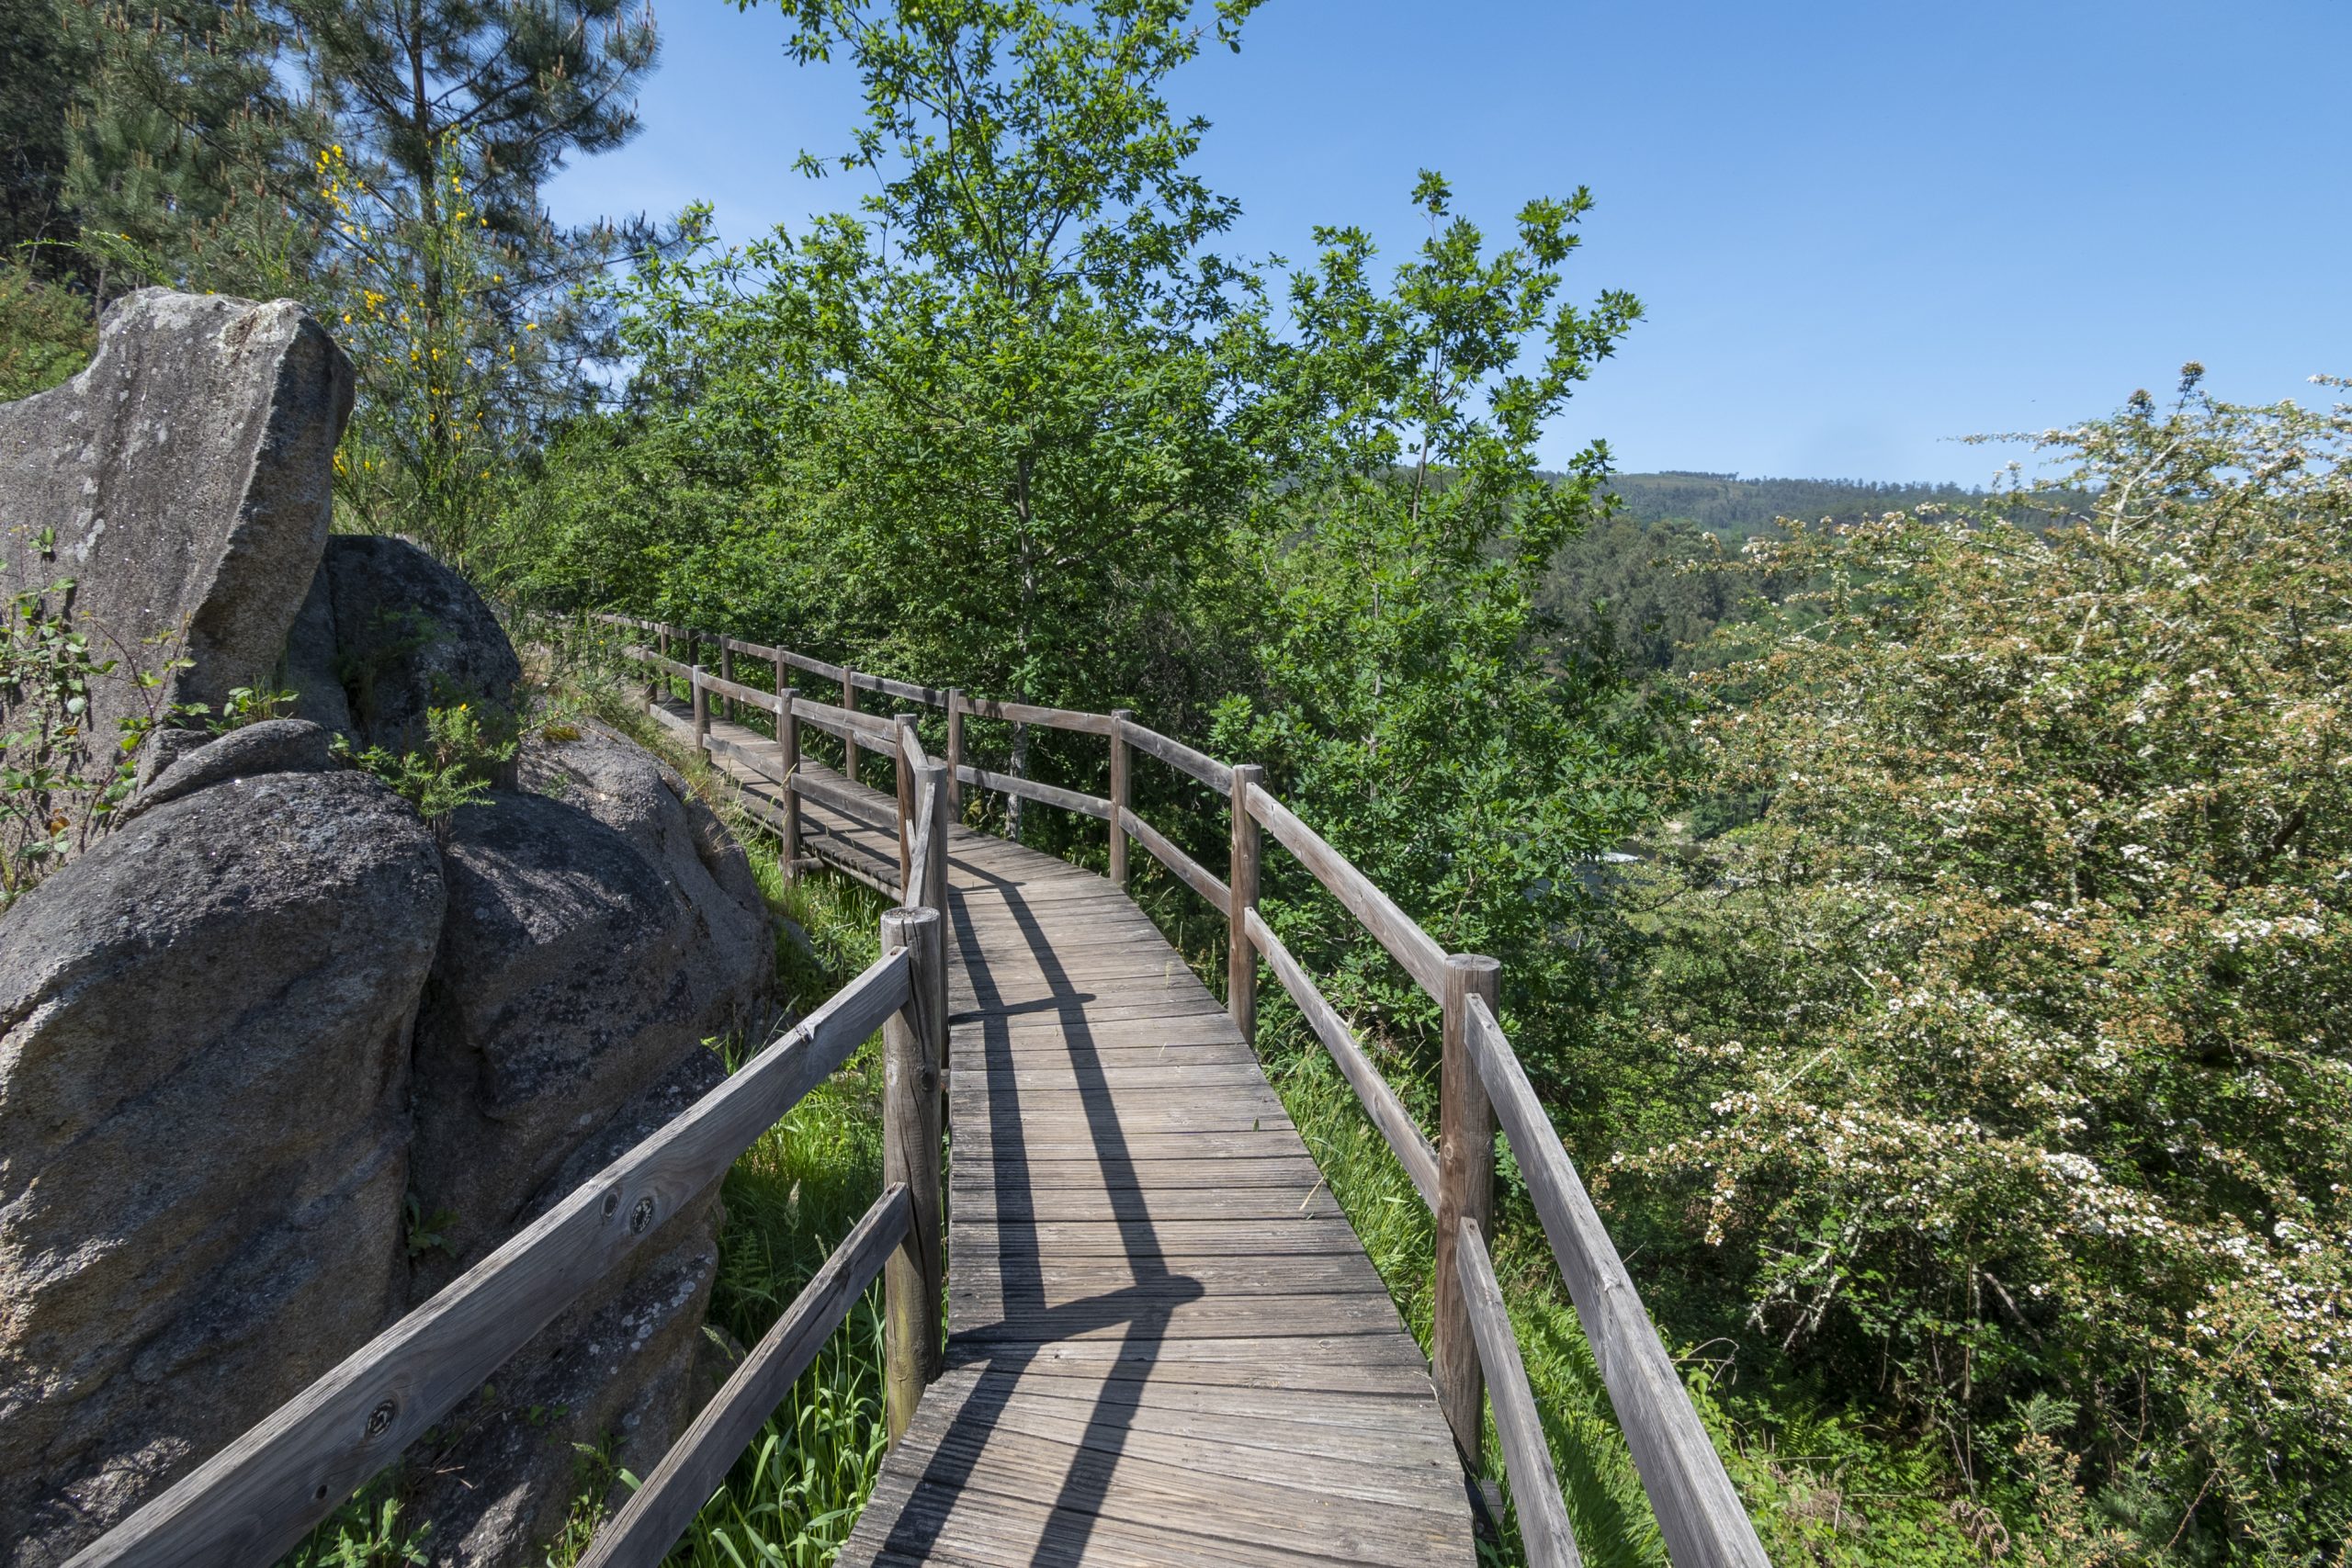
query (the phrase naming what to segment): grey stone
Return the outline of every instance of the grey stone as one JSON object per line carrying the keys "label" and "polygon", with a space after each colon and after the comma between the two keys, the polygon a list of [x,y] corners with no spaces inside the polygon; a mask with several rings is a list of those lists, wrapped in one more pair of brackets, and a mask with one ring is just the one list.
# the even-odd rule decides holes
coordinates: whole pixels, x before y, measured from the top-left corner
{"label": "grey stone", "polygon": [[287,677],[300,696],[300,715],[345,729],[357,739],[398,752],[425,742],[427,709],[467,702],[505,707],[522,670],[506,634],[485,602],[464,578],[408,539],[388,536],[338,536],[329,541],[319,570],[325,600],[314,587],[303,603],[287,647]]}
{"label": "grey stone", "polygon": [[331,751],[332,736],[319,725],[298,719],[262,720],[182,751],[131,799],[122,817],[124,820],[166,802],[233,779],[273,773],[319,773],[338,765]]}
{"label": "grey stone", "polygon": [[449,915],[417,1030],[415,1188],[427,1211],[448,1213],[456,1256],[427,1268],[420,1282],[434,1286],[522,1224],[533,1198],[569,1153],[609,1115],[714,1037],[763,1026],[773,977],[773,947],[765,910],[745,862],[715,817],[700,821],[683,781],[626,739],[592,728],[572,742],[533,746],[526,773],[565,779],[563,796],[494,790],[487,806],[458,811],[447,836]]}
{"label": "grey stone", "polygon": [[[88,731],[96,752],[111,746],[119,720],[185,702],[220,707],[236,686],[260,687],[272,673],[328,536],[333,453],[352,407],[353,379],[348,361],[302,306],[146,289],[123,298],[106,312],[93,362],[68,384],[0,408],[0,577],[12,591],[40,590],[70,578],[72,620],[119,669],[94,683]],[[164,673],[152,692],[136,684],[138,671]],[[175,651],[187,667],[163,671]]]}
{"label": "grey stone", "polygon": [[[616,1507],[626,1493],[616,1471],[647,1476],[720,1380],[709,1379],[703,1320],[717,1266],[718,1192],[713,1187],[663,1224],[625,1270],[569,1310],[506,1363],[423,1450],[410,1453],[413,1520],[428,1528],[423,1542],[435,1564],[469,1566],[537,1562],[536,1546],[559,1533],[584,1482],[602,1482],[606,1505]],[[724,1080],[717,1055],[698,1047],[573,1149],[526,1207],[525,1223],[537,1217]],[[583,1464],[581,1445],[602,1452],[600,1466]]]}
{"label": "grey stone", "polygon": [[281,687],[297,694],[292,713],[356,741],[360,739],[337,667],[338,657],[329,567],[322,559],[310,584],[288,634],[280,679]]}
{"label": "grey stone", "polygon": [[[401,1207],[407,1164],[411,1028],[447,903],[434,838],[402,802],[361,773],[342,771],[236,774],[153,806],[22,898],[0,922],[0,1534],[26,1565],[55,1563],[292,1395],[403,1309],[409,1273]],[[316,735],[278,731],[289,755],[306,758]]]}
{"label": "grey stone", "polygon": [[[413,1188],[450,1246],[416,1259],[411,1298],[419,1302],[717,1086],[724,1072],[704,1039],[764,1025],[774,962],[766,912],[740,849],[674,773],[622,737],[590,724],[575,741],[532,743],[524,771],[541,793],[493,792],[490,805],[457,813],[445,855],[450,912],[416,1031]],[[715,1187],[673,1217],[633,1269],[595,1291],[514,1356],[409,1465],[428,1549],[436,1563],[519,1562],[560,1529],[581,1483],[577,1445],[603,1446],[610,1463],[645,1475],[704,1397],[701,1320],[716,1263]]]}

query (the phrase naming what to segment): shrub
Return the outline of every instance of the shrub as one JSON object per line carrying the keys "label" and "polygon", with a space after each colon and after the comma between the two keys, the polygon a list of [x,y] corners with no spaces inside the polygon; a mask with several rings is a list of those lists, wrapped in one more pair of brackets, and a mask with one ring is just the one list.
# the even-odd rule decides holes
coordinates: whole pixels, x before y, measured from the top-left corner
{"label": "shrub", "polygon": [[1756,565],[1820,585],[1762,626],[1747,657],[1701,682],[1715,704],[1695,728],[1714,787],[1765,791],[1764,817],[1698,855],[1666,926],[1676,958],[1651,965],[1653,1038],[1713,1102],[1703,1124],[1622,1161],[1617,1178],[1669,1198],[1748,1292],[1750,1325],[1850,1390],[1867,1388],[1949,1445],[1965,1476],[2040,1503],[2076,1487],[2146,1551],[2317,1562],[2352,1529],[2352,1371],[2347,1371],[2352,1155],[2352,574],[2346,411],[2229,407],[2200,395],[2192,366],[2169,412],[2139,393],[2119,416],[2040,438],[2072,456],[2089,506],[2037,528],[1935,510],[1750,547]]}

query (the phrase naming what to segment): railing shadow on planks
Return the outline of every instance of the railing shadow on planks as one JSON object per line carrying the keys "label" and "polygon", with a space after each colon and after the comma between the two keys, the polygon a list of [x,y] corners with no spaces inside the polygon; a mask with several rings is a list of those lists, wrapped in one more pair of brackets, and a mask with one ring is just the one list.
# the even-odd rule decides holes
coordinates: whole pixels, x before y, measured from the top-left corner
{"label": "railing shadow on planks", "polygon": [[[1484,1238],[1491,1214],[1496,1122],[1509,1134],[1553,1253],[1585,1328],[1672,1561],[1683,1567],[1767,1563],[1750,1522],[1585,1190],[1494,1014],[1499,966],[1490,958],[1449,953],[1263,786],[1258,767],[1226,764],[1115,712],[1098,714],[1002,702],[876,676],[785,649],[613,615],[596,621],[652,635],[624,656],[689,693],[693,745],[736,761],[779,787],[775,827],[788,874],[833,863],[902,898],[882,919],[882,958],[715,1089],[460,1277],[77,1555],[71,1565],[246,1564],[273,1561],[400,1455],[842,1064],[878,1026],[885,1033],[885,1191],[590,1547],[582,1568],[648,1568],[659,1562],[877,1273],[885,1280],[886,1433],[895,1443],[943,1362],[942,1075],[945,1056],[947,824],[966,784],[1091,816],[1112,825],[1110,880],[1125,886],[1130,839],[1227,917],[1229,1010],[1245,1038],[1254,1037],[1256,964],[1263,958],[1330,1053],[1438,1222],[1431,1380],[1459,1449],[1476,1456],[1489,1399],[1530,1562],[1549,1568],[1580,1561],[1539,1416]],[[1443,1009],[1440,1136],[1434,1145],[1256,908],[1261,831],[1293,853]],[[1104,736],[1111,749],[1108,798],[965,764],[967,715]],[[1221,880],[1127,807],[1131,753],[1149,754],[1230,801],[1230,876]],[[899,835],[897,885],[802,834],[802,796]],[[839,739],[851,779],[865,750],[890,759],[898,784],[894,813],[801,767],[801,723]],[[910,718],[860,713],[860,691],[944,710],[948,759],[929,758]],[[770,714],[777,738],[765,750],[739,747],[709,734],[711,698]],[[839,687],[839,702],[816,703],[791,685],[795,669]],[[772,666],[772,691],[733,680],[738,653]],[[706,642],[720,656],[716,673],[698,662]]]}

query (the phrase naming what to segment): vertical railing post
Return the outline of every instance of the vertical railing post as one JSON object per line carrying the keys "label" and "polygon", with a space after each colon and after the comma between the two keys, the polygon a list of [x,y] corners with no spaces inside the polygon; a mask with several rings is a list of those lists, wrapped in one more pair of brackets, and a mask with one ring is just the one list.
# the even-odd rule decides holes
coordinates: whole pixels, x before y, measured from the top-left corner
{"label": "vertical railing post", "polygon": [[909,1003],[884,1023],[884,1186],[903,1181],[910,1194],[912,1213],[908,1234],[885,1264],[886,1433],[892,1445],[905,1433],[924,1387],[940,1374],[944,1362],[941,1314],[944,1261],[940,1076],[944,1058],[944,1015],[937,1006],[938,978],[944,969],[942,916],[931,908],[899,908],[885,912],[880,929],[882,951],[909,950]]}
{"label": "vertical railing post", "polygon": [[800,826],[800,798],[796,785],[800,763],[798,721],[792,708],[797,694],[786,682],[784,665],[779,661],[777,668],[777,728],[781,792],[783,877],[787,883],[797,879],[802,850]]}
{"label": "vertical railing post", "polygon": [[1248,809],[1250,792],[1260,785],[1263,770],[1255,764],[1238,764],[1231,770],[1231,819],[1227,969],[1228,1013],[1245,1041],[1254,1044],[1257,953],[1247,929],[1246,916],[1258,900],[1261,850],[1260,826]]}
{"label": "vertical railing post", "polygon": [[897,805],[901,902],[918,903],[919,889],[914,886],[914,869],[910,859],[914,813],[916,807],[915,784],[909,741],[916,723],[912,716],[901,715],[895,718],[894,779]]}
{"label": "vertical railing post", "polygon": [[688,627],[684,633],[684,656],[682,661],[690,666],[699,666],[701,658],[700,642],[700,633]]}
{"label": "vertical railing post", "polygon": [[939,762],[927,762],[918,773],[917,799],[922,802],[928,790],[929,822],[933,852],[930,862],[922,869],[922,906],[939,910],[944,919],[949,856],[947,836],[950,818],[947,788],[947,769]]}
{"label": "vertical railing post", "polygon": [[1500,964],[1491,957],[1453,953],[1446,958],[1442,997],[1442,1052],[1439,1187],[1435,1249],[1435,1300],[1432,1338],[1432,1378],[1440,1404],[1465,1463],[1476,1472],[1482,1453],[1485,1383],[1468,1306],[1464,1298],[1455,1256],[1462,1220],[1474,1219],[1482,1230],[1490,1225],[1495,1163],[1493,1111],[1468,1044],[1469,999],[1476,996],[1496,1010]]}
{"label": "vertical railing post", "polygon": [[947,798],[952,811],[960,818],[963,801],[960,770],[963,765],[965,698],[962,689],[951,689],[947,694]]}
{"label": "vertical railing post", "polygon": [[[733,651],[723,633],[719,638],[719,679],[729,683],[734,682]],[[739,716],[737,702],[731,694],[722,694],[721,716],[731,722]]]}
{"label": "vertical railing post", "polygon": [[1125,825],[1129,790],[1130,760],[1125,728],[1131,717],[1131,709],[1115,709],[1111,712],[1109,793],[1111,807],[1110,825],[1109,877],[1113,884],[1124,890],[1128,883],[1128,837]]}
{"label": "vertical railing post", "polygon": [[[844,724],[844,752],[843,773],[846,780],[853,784],[858,782],[860,750],[854,724]],[[852,679],[854,672],[844,666],[841,687],[841,705],[846,715],[855,715],[857,711],[857,690]]]}
{"label": "vertical railing post", "polygon": [[690,664],[690,679],[695,749],[698,759],[707,753],[709,715],[707,688],[704,683],[705,671],[698,663]]}

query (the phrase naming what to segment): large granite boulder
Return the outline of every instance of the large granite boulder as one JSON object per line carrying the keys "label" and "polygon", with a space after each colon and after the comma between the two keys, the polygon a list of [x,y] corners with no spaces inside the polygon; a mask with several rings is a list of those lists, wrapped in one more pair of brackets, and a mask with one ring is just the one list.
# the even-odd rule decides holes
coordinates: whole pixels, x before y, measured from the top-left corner
{"label": "large granite boulder", "polygon": [[468,702],[504,708],[522,672],[511,643],[487,604],[462,576],[406,538],[388,536],[338,536],[330,540],[287,639],[284,679],[298,694],[297,714],[349,735],[356,742],[399,751],[424,743],[427,710]]}
{"label": "large granite boulder", "polygon": [[412,1021],[442,924],[446,895],[434,838],[403,802],[360,773],[322,768],[322,735],[293,724],[249,730],[184,758],[158,800],[19,901],[0,923],[0,1534],[25,1565],[56,1562],[275,1407],[405,1308],[409,1272],[403,1220]]}
{"label": "large granite boulder", "polygon": [[[273,672],[327,538],[331,510],[331,457],[352,408],[353,373],[344,355],[301,306],[148,289],[125,297],[106,311],[93,363],[65,386],[0,407],[0,581],[13,592],[71,580],[71,619],[118,668],[94,682],[89,713],[95,751],[109,747],[119,719],[178,702],[221,706],[234,687],[261,687]],[[163,684],[142,691],[135,674],[163,671]],[[163,670],[175,649],[187,667]]]}
{"label": "large granite boulder", "polygon": [[[458,812],[447,837],[447,919],[415,1031],[413,1187],[429,1228],[447,1241],[415,1258],[412,1295],[419,1302],[718,1084],[724,1069],[706,1040],[764,1028],[775,960],[768,915],[741,850],[680,776],[626,739],[590,724],[573,740],[532,742],[523,771],[532,791],[493,791],[488,805]],[[506,1365],[413,1470],[426,1477],[415,1517],[433,1526],[425,1545],[437,1563],[513,1562],[560,1527],[577,1486],[576,1446],[606,1447],[612,1463],[645,1475],[699,1402],[694,1369],[716,1256],[715,1189],[674,1216],[627,1270],[575,1306]]]}
{"label": "large granite boulder", "polygon": [[[617,1472],[648,1476],[717,1384],[707,1375],[703,1322],[717,1269],[718,1194],[714,1186],[663,1224],[625,1269],[564,1314],[509,1360],[411,1460],[413,1488],[410,1520],[424,1529],[423,1547],[441,1568],[481,1568],[541,1562],[537,1545],[560,1534],[585,1481],[602,1481],[606,1506],[617,1507],[627,1495]],[[527,1204],[519,1222],[528,1224],[724,1080],[716,1054],[697,1048],[680,1056],[668,1073],[577,1145]],[[602,1456],[595,1467],[582,1462],[582,1446]]]}

